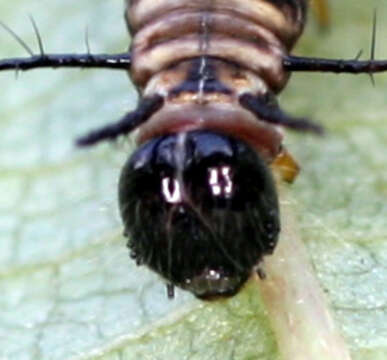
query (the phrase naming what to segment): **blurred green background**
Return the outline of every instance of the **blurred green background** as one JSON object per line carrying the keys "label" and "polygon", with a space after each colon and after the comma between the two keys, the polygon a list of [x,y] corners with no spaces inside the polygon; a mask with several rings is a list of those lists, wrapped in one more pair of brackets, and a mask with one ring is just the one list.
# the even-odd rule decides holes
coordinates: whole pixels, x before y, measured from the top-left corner
{"label": "blurred green background", "polygon": [[[260,301],[248,289],[232,299],[218,303],[201,303],[180,290],[175,301],[167,301],[163,283],[145,268],[137,268],[128,257],[117,209],[116,194],[119,171],[132,147],[131,140],[124,139],[115,144],[104,144],[86,151],[73,148],[73,139],[88,130],[118,118],[136,103],[137,95],[126,73],[100,70],[40,70],[28,73],[0,73],[0,319],[0,359],[263,359],[272,360],[278,357],[276,345]],[[387,355],[387,218],[387,172],[386,168],[387,122],[387,75],[377,75],[375,88],[367,76],[295,74],[280,99],[282,106],[290,112],[311,117],[325,125],[328,131],[325,138],[291,134],[285,141],[302,165],[302,173],[290,191],[301,229],[315,268],[330,301],[339,326],[350,346],[354,360],[385,359]],[[92,52],[118,52],[127,48],[129,42],[123,18],[123,0],[14,1],[0,3],[0,18],[37,49],[28,14],[32,14],[39,26],[47,52],[85,52],[84,31],[88,26]],[[320,33],[312,16],[305,34],[295,52],[300,55],[351,58],[362,48],[367,55],[370,45],[373,8],[378,7],[378,28],[377,56],[387,58],[386,33],[387,2],[380,0],[361,2],[342,0],[332,3],[332,26],[327,33]],[[0,58],[25,55],[23,49],[4,31],[0,31]]]}

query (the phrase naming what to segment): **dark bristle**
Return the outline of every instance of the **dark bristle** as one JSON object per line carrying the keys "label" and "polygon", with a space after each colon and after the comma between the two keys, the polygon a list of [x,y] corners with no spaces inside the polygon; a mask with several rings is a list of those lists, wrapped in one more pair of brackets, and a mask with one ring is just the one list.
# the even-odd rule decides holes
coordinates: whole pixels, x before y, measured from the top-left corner
{"label": "dark bristle", "polygon": [[91,52],[89,40],[89,33],[88,26],[86,26],[85,31],[85,43],[87,54],[89,54],[90,56]]}
{"label": "dark bristle", "polygon": [[36,36],[37,41],[41,57],[42,55],[43,57],[45,53],[44,50],[42,38],[37,25],[32,15],[29,15],[29,18],[31,23],[33,27],[34,32]]}
{"label": "dark bristle", "polygon": [[169,283],[166,286],[167,291],[167,295],[168,299],[173,299],[175,295],[174,289],[174,285]]}
{"label": "dark bristle", "polygon": [[290,72],[302,71],[309,72],[327,72],[338,73],[361,74],[369,74],[371,81],[375,86],[374,74],[377,73],[387,71],[387,60],[375,60],[377,23],[377,11],[375,8],[373,15],[373,21],[371,39],[370,56],[369,60],[360,61],[359,59],[362,53],[361,49],[354,59],[330,59],[306,57],[291,56],[289,55],[284,57],[283,61],[283,65],[286,70]]}
{"label": "dark bristle", "polygon": [[[0,21],[0,26],[10,34],[29,54],[29,55],[33,56],[34,54],[32,50],[15,32],[9,27],[4,23]],[[1,71],[1,67],[0,69]]]}

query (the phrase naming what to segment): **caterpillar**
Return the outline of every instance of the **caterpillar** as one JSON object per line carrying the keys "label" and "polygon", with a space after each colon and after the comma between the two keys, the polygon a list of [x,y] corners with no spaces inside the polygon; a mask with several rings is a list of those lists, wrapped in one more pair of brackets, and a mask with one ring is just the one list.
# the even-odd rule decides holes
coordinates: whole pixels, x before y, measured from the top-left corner
{"label": "caterpillar", "polygon": [[130,52],[110,55],[86,54],[59,55],[42,53],[26,58],[0,60],[0,70],[25,70],[42,67],[90,67],[118,69],[129,72],[139,91],[141,99],[137,109],[125,115],[121,120],[91,132],[76,140],[79,146],[86,147],[127,134],[136,128],[138,146],[123,168],[119,185],[119,204],[131,255],[137,263],[146,265],[163,277],[167,283],[168,295],[172,298],[174,285],[190,291],[199,298],[210,299],[220,296],[231,296],[238,292],[253,270],[258,272],[262,258],[274,251],[280,231],[280,218],[277,192],[271,172],[272,165],[278,168],[284,180],[292,182],[298,173],[298,165],[282,144],[284,128],[321,134],[322,127],[306,119],[291,116],[281,109],[276,101],[276,95],[284,88],[292,71],[318,71],[370,73],[387,70],[387,62],[371,59],[367,61],[304,58],[288,55],[304,28],[308,4],[306,0],[173,0],[138,0],[126,2],[125,18],[133,38]]}

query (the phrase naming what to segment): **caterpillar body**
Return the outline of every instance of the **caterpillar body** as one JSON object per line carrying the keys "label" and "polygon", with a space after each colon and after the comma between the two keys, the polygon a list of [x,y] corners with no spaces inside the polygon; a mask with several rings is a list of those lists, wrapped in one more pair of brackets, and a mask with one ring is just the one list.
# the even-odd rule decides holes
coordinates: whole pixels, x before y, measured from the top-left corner
{"label": "caterpillar body", "polygon": [[[120,206],[133,257],[140,263],[145,263],[173,284],[191,291],[198,297],[206,298],[235,294],[264,256],[274,250],[280,228],[278,203],[274,185],[268,167],[282,152],[282,133],[278,126],[267,121],[242,105],[241,100],[245,94],[255,97],[265,105],[275,101],[273,96],[283,88],[289,77],[282,65],[282,59],[295,43],[303,28],[306,11],[306,1],[224,0],[177,1],[167,0],[158,1],[141,0],[127,2],[126,17],[128,27],[133,35],[131,75],[143,98],[154,99],[162,98],[163,104],[139,129],[138,140],[142,145],[124,168],[120,183]],[[152,234],[154,223],[159,231]]]}
{"label": "caterpillar body", "polygon": [[231,296],[238,292],[253,271],[263,274],[260,268],[263,257],[274,252],[280,231],[279,204],[271,168],[276,167],[285,181],[293,182],[299,170],[298,165],[283,145],[283,127],[321,134],[322,128],[306,119],[293,117],[284,112],[276,102],[276,96],[286,84],[292,71],[314,71],[364,73],[380,72],[387,69],[387,61],[338,60],[296,57],[288,54],[304,29],[308,0],[126,0],[125,16],[128,28],[133,37],[130,52],[112,55],[78,54],[57,55],[43,53],[26,58],[0,60],[0,70],[26,70],[42,67],[93,67],[119,69],[129,72],[141,95],[138,107],[116,122],[91,132],[77,140],[78,146],[90,146],[104,140],[111,140],[137,129],[137,148],[123,167],[119,184],[119,205],[132,258],[161,275],[167,283],[168,295],[172,298],[174,285],[190,291],[199,298],[210,299],[222,296]]}

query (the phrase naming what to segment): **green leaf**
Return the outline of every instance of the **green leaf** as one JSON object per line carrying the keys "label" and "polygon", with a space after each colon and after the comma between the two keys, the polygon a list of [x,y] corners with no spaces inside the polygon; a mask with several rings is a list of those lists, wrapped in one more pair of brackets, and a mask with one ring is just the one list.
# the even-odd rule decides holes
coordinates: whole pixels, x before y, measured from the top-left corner
{"label": "green leaf", "polygon": [[[17,82],[13,73],[0,73],[2,93],[0,100],[0,353],[0,359],[211,359],[251,359],[274,360],[279,358],[278,346],[261,298],[252,283],[232,299],[208,303],[198,301],[186,292],[178,291],[176,300],[166,299],[164,285],[155,274],[142,267],[137,267],[129,258],[117,209],[116,195],[119,172],[133,145],[130,141],[122,140],[116,145],[107,144],[85,151],[73,147],[73,139],[88,130],[115,119],[136,104],[137,94],[125,73],[98,70],[39,70],[28,73],[19,73]],[[349,346],[354,360],[385,359],[387,354],[387,271],[384,265],[387,259],[387,176],[386,165],[387,125],[386,112],[387,76],[377,75],[375,89],[367,76],[294,74],[280,101],[289,112],[312,117],[327,126],[328,135],[321,139],[304,135],[289,135],[285,142],[302,165],[302,173],[287,194],[318,277],[326,293],[338,325]],[[38,24],[47,52],[85,51],[84,32],[88,25],[92,52],[120,51],[129,47],[121,1],[69,0],[65,2],[42,0],[38,2],[17,0],[0,4],[1,18],[37,50],[36,42],[27,14],[32,14]],[[378,57],[387,58],[387,48],[382,41],[387,33],[387,6],[380,0],[365,3],[343,0],[332,4],[332,29],[321,35],[311,17],[309,27],[297,49],[296,54],[345,58],[354,57],[361,47],[366,51],[370,45],[373,7],[378,6]],[[0,58],[24,55],[23,50],[7,33],[0,31]]]}

